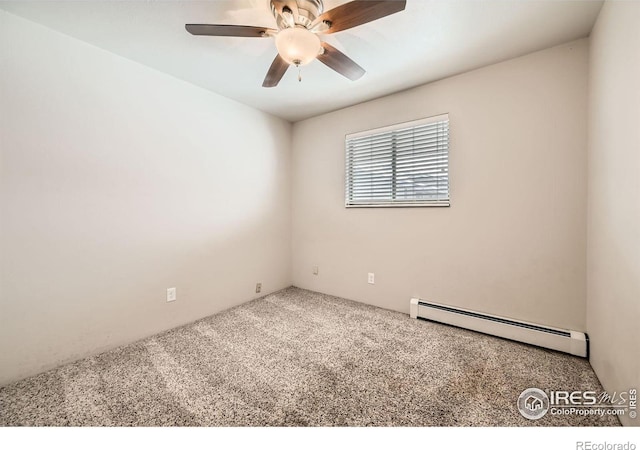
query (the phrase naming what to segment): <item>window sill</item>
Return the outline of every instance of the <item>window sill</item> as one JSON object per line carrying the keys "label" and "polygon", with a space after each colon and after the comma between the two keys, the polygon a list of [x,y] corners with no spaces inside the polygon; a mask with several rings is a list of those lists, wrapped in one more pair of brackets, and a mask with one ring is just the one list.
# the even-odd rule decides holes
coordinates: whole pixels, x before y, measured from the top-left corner
{"label": "window sill", "polygon": [[436,203],[390,203],[368,204],[346,204],[345,208],[349,209],[354,208],[401,208],[434,207],[450,207],[450,202],[438,202]]}

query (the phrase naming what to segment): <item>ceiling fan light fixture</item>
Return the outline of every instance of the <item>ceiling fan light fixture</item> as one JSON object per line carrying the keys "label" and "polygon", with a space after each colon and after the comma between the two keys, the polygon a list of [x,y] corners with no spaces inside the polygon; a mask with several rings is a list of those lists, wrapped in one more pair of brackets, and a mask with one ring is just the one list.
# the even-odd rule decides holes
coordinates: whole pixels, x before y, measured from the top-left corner
{"label": "ceiling fan light fixture", "polygon": [[255,38],[274,37],[278,52],[269,69],[263,83],[263,87],[270,88],[277,86],[291,65],[299,67],[309,63],[316,59],[334,71],[353,81],[358,80],[366,73],[364,69],[339,50],[319,38],[315,33],[332,34],[360,26],[404,10],[408,0],[378,0],[374,1],[352,0],[324,12],[323,0],[268,0],[271,11],[276,21],[277,29],[254,26],[223,24],[185,24],[186,30],[193,35]]}
{"label": "ceiling fan light fixture", "polygon": [[317,57],[321,50],[321,42],[318,36],[305,28],[297,27],[295,28],[287,28],[282,30],[276,35],[275,40],[276,47],[281,57],[288,63],[298,66],[308,64]]}

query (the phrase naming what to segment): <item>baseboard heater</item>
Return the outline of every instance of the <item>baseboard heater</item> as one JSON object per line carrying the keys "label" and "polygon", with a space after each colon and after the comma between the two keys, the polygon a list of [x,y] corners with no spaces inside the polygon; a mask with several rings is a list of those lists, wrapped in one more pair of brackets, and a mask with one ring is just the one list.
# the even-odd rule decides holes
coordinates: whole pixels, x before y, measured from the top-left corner
{"label": "baseboard heater", "polygon": [[589,351],[589,342],[586,333],[549,327],[463,309],[425,301],[413,298],[410,304],[410,312],[411,318],[429,320],[476,331],[495,336],[564,352],[581,357],[588,357]]}

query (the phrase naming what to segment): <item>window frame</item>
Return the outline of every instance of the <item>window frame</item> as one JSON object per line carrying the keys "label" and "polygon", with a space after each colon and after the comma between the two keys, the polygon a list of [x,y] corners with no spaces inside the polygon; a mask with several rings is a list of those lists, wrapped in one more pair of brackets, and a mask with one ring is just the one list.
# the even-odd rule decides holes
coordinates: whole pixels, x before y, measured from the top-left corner
{"label": "window frame", "polygon": [[[449,167],[450,140],[449,125],[449,113],[443,113],[438,115],[382,127],[348,134],[345,137],[345,208],[385,208],[430,207],[451,207],[451,201]],[[447,175],[446,178],[446,199],[430,200],[395,200],[389,199],[385,201],[362,203],[354,203],[349,199],[350,191],[349,187],[353,182],[350,183],[350,163],[349,140],[372,136],[380,135],[388,132],[405,130],[445,121],[447,122],[446,160]],[[396,172],[397,162],[395,148],[392,148],[392,167],[391,171],[392,175],[391,182],[393,185],[392,192],[396,190],[397,176]]]}

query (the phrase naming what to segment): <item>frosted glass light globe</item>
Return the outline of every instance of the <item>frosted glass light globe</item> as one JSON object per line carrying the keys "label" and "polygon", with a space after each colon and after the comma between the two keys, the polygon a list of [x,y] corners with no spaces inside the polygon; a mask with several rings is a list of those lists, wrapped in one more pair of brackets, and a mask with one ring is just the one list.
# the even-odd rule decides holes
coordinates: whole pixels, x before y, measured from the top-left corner
{"label": "frosted glass light globe", "polygon": [[278,52],[283,59],[290,64],[299,65],[304,65],[314,60],[318,55],[321,49],[321,41],[317,35],[304,28],[287,28],[280,31],[275,38],[275,42]]}

